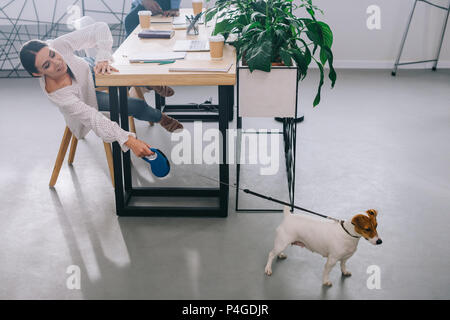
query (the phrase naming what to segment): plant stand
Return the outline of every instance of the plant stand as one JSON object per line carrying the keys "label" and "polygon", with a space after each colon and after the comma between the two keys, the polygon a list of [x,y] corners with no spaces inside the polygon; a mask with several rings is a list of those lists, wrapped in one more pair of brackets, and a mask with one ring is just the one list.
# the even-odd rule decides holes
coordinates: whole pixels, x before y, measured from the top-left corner
{"label": "plant stand", "polygon": [[[301,116],[294,119],[295,122],[298,123],[303,122],[304,120],[304,115],[301,115]],[[283,122],[283,120],[284,118],[279,117],[275,117],[274,120],[278,122]]]}
{"label": "plant stand", "polygon": [[[279,117],[283,125],[283,130],[279,133],[266,133],[269,134],[283,134],[285,162],[289,195],[289,201],[293,210],[295,195],[295,172],[296,148],[297,126],[298,120],[304,117],[297,117],[298,93],[298,83],[297,78],[299,70],[295,65],[294,67],[272,67],[272,69],[287,69],[292,72],[294,76],[290,81],[295,81],[295,85],[289,83],[295,92],[290,106],[291,110],[289,110],[289,106],[282,106],[281,115],[272,107],[274,114],[265,114],[266,117]],[[260,100],[270,99],[269,95],[275,96],[276,100],[286,102],[285,97],[281,97],[279,92],[276,83],[268,83],[271,85],[271,91],[267,91],[262,88],[255,92],[243,92],[242,88],[249,88],[242,85],[242,81],[254,81],[248,77],[249,68],[241,64],[237,64],[237,126],[238,132],[237,136],[236,187],[236,212],[282,212],[282,209],[265,209],[249,208],[243,209],[239,208],[240,158],[241,154],[242,132],[242,117],[247,117],[246,114],[252,115],[253,111],[241,112],[243,107],[242,102],[249,102],[252,95],[258,95]],[[255,80],[257,84],[261,85],[265,80],[261,81]],[[261,134],[258,132],[251,132],[255,134]],[[268,76],[271,73],[264,73]],[[283,92],[281,94],[287,94],[289,93]],[[243,98],[243,94],[248,96]],[[277,84],[282,86],[282,83]]]}
{"label": "plant stand", "polygon": [[[422,63],[431,62],[435,62],[431,70],[436,71],[438,61],[445,33],[450,11],[450,0],[448,6],[449,7],[445,7],[437,5],[425,0],[415,0],[412,10],[410,14],[406,29],[403,36],[401,43],[399,52],[391,74],[396,77],[398,66],[403,65]],[[403,49],[409,29],[412,20],[416,5],[420,1],[440,9],[447,11],[442,30],[441,37],[437,52],[436,58],[432,60],[427,60],[411,62],[400,63],[400,60]]]}

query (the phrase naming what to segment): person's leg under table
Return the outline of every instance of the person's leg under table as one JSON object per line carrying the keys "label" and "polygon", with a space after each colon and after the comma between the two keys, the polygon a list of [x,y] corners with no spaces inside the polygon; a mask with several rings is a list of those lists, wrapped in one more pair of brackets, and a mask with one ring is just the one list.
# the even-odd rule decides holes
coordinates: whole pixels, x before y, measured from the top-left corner
{"label": "person's leg under table", "polygon": [[[129,97],[128,98],[125,91],[125,95],[120,95],[127,98],[128,114],[130,116],[132,116],[139,120],[155,122],[159,122],[162,117],[161,111],[154,108],[148,105],[145,100]],[[106,92],[96,92],[99,111],[110,111],[110,97]]]}
{"label": "person's leg under table", "polygon": [[138,12],[142,10],[146,10],[144,6],[143,5],[139,5],[135,7],[126,15],[124,22],[126,33],[127,38],[132,32],[139,24],[139,19]]}

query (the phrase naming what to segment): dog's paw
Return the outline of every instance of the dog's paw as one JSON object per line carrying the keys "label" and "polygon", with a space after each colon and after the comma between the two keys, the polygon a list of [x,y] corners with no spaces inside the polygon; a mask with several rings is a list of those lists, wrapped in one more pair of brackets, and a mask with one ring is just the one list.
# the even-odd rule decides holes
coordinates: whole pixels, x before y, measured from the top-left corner
{"label": "dog's paw", "polygon": [[271,268],[267,268],[265,269],[265,273],[267,276],[271,276],[272,275],[272,271]]}
{"label": "dog's paw", "polygon": [[342,272],[342,276],[346,277],[350,277],[352,275],[351,272],[347,271],[346,272]]}
{"label": "dog's paw", "polygon": [[327,287],[331,287],[332,285],[333,284],[329,281],[326,282],[325,283],[324,281],[323,286]]}
{"label": "dog's paw", "polygon": [[279,257],[277,258],[282,260],[287,258],[287,255],[285,253],[281,253],[277,256]]}

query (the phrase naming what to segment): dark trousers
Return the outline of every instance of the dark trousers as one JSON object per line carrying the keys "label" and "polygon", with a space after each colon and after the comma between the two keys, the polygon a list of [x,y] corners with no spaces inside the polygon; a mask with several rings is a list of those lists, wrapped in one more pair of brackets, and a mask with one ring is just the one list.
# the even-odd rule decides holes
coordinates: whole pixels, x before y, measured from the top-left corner
{"label": "dark trousers", "polygon": [[139,19],[138,12],[142,10],[146,10],[144,6],[143,5],[139,5],[135,7],[126,15],[124,23],[125,25],[126,36],[128,37],[131,33],[139,24]]}

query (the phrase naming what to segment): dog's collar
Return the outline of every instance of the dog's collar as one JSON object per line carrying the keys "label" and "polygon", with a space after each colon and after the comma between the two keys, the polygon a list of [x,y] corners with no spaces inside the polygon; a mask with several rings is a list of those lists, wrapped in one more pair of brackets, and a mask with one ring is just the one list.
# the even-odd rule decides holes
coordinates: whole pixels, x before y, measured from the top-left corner
{"label": "dog's collar", "polygon": [[341,219],[340,224],[345,232],[352,237],[355,238],[359,239],[361,237],[359,236],[355,236],[350,233],[344,226],[344,220],[342,220]]}

